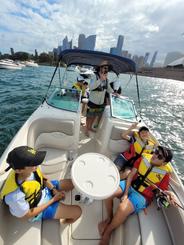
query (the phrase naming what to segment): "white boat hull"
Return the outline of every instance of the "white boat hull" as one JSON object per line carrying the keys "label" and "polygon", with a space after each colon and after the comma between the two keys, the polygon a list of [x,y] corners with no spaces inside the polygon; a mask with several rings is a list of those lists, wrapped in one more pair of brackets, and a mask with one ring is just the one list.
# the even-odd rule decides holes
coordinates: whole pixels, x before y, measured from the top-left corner
{"label": "white boat hull", "polygon": [[5,69],[16,70],[20,70],[23,68],[21,67],[22,66],[14,65],[0,64],[0,69]]}

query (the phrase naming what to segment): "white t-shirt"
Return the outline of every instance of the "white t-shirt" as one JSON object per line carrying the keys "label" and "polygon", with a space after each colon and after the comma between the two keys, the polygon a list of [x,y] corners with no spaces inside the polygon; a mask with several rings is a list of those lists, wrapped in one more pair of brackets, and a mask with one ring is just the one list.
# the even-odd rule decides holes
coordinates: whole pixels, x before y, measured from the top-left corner
{"label": "white t-shirt", "polygon": [[[24,216],[29,210],[30,209],[29,204],[25,199],[25,195],[19,188],[5,196],[5,202],[9,207],[9,209],[12,215],[17,217],[19,218]],[[46,191],[44,188],[42,191],[42,196],[40,201],[38,204],[38,206],[42,204],[46,198]],[[27,180],[35,180],[33,172],[28,178]]]}

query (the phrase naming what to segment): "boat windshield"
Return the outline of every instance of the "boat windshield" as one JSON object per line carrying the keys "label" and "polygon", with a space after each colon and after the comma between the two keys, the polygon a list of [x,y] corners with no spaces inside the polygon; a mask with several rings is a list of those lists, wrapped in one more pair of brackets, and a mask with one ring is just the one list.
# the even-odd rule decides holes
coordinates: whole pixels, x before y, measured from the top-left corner
{"label": "boat windshield", "polygon": [[115,96],[111,94],[110,96],[110,100],[111,116],[117,118],[124,120],[136,121],[137,119],[137,114],[135,109],[134,102],[131,100],[125,97],[120,96],[120,97]]}
{"label": "boat windshield", "polygon": [[74,112],[78,112],[80,110],[80,106],[81,94],[78,90],[67,88],[57,88],[46,100],[49,105],[56,108],[60,109]]}

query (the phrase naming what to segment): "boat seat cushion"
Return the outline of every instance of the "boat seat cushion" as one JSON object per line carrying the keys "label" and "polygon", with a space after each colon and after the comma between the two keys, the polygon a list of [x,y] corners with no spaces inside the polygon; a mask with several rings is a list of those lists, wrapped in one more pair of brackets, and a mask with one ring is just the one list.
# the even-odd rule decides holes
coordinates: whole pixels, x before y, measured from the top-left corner
{"label": "boat seat cushion", "polygon": [[43,147],[45,148],[40,148],[39,150],[48,152],[46,154],[46,156],[44,161],[41,165],[41,169],[45,175],[46,175],[50,178],[48,179],[58,179],[58,180],[62,178],[68,165],[67,164],[67,151],[51,148],[47,148]]}
{"label": "boat seat cushion", "polygon": [[158,244],[167,245],[171,245],[172,243],[169,233],[165,218],[162,211],[161,210],[159,211],[157,210],[157,206],[155,202],[153,202],[147,209],[147,215],[144,214],[144,212],[140,212],[139,215],[139,221],[141,229],[142,239],[142,244],[145,245],[153,245]]}
{"label": "boat seat cushion", "polygon": [[44,148],[42,147],[58,148],[64,150],[71,149],[73,144],[73,136],[67,135],[63,133],[59,132],[53,132],[51,133],[41,133],[36,140],[34,147],[37,149]]}
{"label": "boat seat cushion", "polygon": [[[32,122],[31,126],[29,127],[28,136],[28,142],[27,142],[30,147],[34,147],[37,139],[41,134],[52,133],[54,133],[51,137],[55,139],[56,142],[61,136],[61,142],[63,138],[64,140],[64,135],[68,136],[70,138],[69,136],[74,136],[74,121],[72,120],[60,120],[49,118],[41,118],[43,119],[38,119]],[[61,135],[60,135],[57,133],[61,133]],[[50,142],[45,142],[48,143]],[[58,147],[61,148],[63,147]]]}
{"label": "boat seat cushion", "polygon": [[117,154],[125,151],[128,150],[130,145],[128,141],[126,140],[120,139],[122,140],[113,140],[111,139],[110,138],[108,147],[109,149],[112,153],[113,154]]}

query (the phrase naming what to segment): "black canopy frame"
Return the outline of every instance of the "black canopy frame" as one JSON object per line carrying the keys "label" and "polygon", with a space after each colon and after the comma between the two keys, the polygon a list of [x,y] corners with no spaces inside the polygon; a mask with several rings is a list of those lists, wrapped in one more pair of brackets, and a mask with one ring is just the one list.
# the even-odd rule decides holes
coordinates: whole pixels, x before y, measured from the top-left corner
{"label": "black canopy frame", "polygon": [[116,55],[111,54],[104,52],[98,51],[94,51],[75,49],[68,49],[66,50],[65,50],[60,53],[58,61],[52,77],[45,97],[44,96],[43,102],[45,101],[50,87],[51,85],[57,70],[60,65],[60,64],[65,67],[67,67],[73,65],[86,65],[93,66],[94,68],[98,67],[101,63],[103,61],[105,61],[110,65],[111,69],[117,76],[122,73],[134,73],[136,77],[136,85],[138,100],[140,110],[141,112],[140,102],[140,98],[139,87],[136,69],[136,65],[134,61],[130,59]]}

